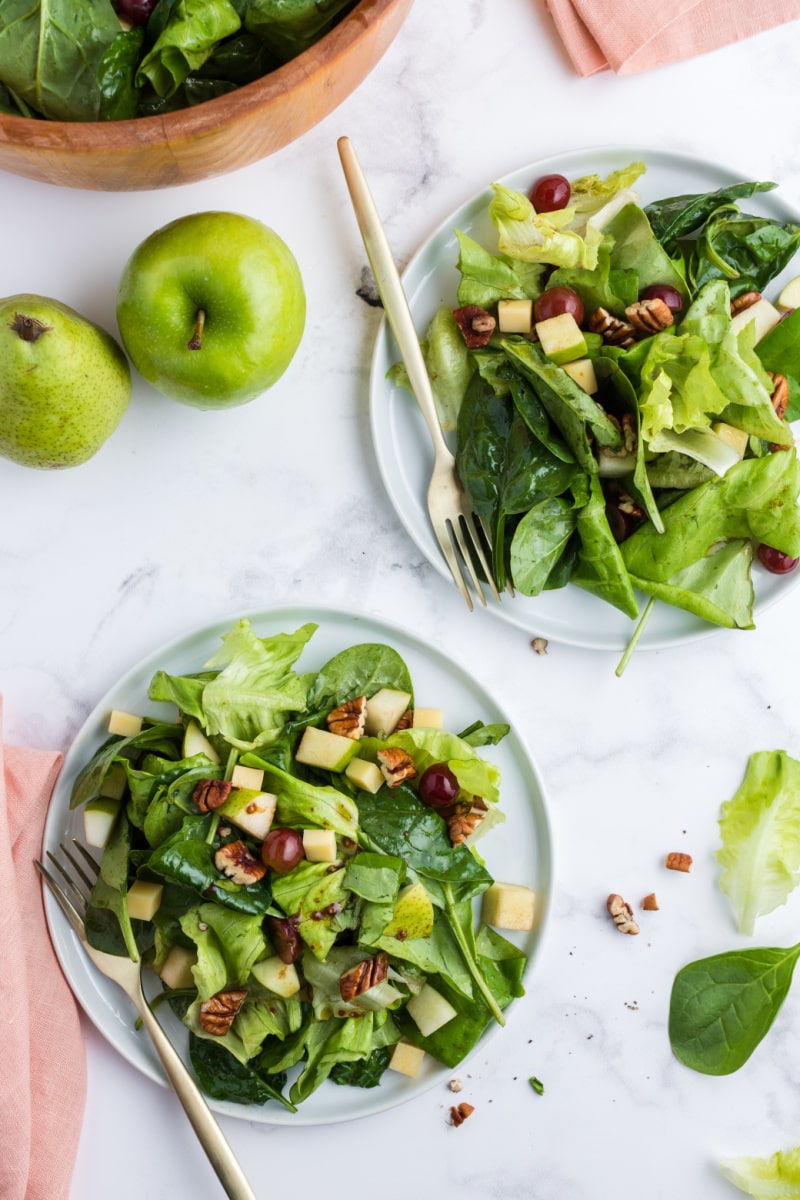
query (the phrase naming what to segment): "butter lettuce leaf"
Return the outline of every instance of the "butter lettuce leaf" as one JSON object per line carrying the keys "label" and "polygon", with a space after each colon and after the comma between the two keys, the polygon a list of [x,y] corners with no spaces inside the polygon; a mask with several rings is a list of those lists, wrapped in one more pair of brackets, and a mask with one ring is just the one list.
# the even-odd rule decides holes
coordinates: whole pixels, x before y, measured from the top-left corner
{"label": "butter lettuce leaf", "polygon": [[741,1191],[759,1200],[792,1200],[800,1197],[800,1146],[784,1152],[778,1151],[768,1158],[744,1156],[722,1160],[719,1166],[723,1176]]}
{"label": "butter lettuce leaf", "polygon": [[576,214],[572,205],[559,211],[539,214],[525,195],[500,184],[493,184],[494,195],[489,207],[490,216],[498,232],[498,245],[501,252],[522,262],[543,263],[557,266],[595,269],[602,233],[589,226],[584,237],[567,227]]}

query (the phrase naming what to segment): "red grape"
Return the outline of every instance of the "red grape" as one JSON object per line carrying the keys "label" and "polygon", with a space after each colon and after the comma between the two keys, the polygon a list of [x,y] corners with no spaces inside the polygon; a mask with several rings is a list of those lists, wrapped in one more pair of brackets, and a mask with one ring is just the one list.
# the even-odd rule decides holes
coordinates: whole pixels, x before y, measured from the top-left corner
{"label": "red grape", "polygon": [[681,311],[683,307],[683,301],[679,292],[673,286],[666,284],[655,284],[648,286],[639,293],[639,300],[654,299],[659,299],[663,301],[671,311],[676,313]]}
{"label": "red grape", "polygon": [[568,205],[571,195],[571,189],[569,181],[562,175],[556,174],[550,174],[538,179],[531,188],[529,195],[530,200],[537,212],[545,213],[564,209]]}
{"label": "red grape", "polygon": [[566,287],[556,286],[543,291],[534,304],[534,318],[537,323],[565,313],[570,313],[574,318],[577,324],[581,325],[584,315],[584,305],[579,295],[571,289]]}
{"label": "red grape", "polygon": [[437,763],[428,767],[420,778],[419,785],[419,794],[423,802],[434,809],[444,809],[449,807],[455,802],[460,789],[456,776],[446,763]]}
{"label": "red grape", "polygon": [[142,25],[146,24],[158,0],[113,0],[114,7],[119,17],[133,25]]}
{"label": "red grape", "polygon": [[792,557],[772,547],[762,543],[758,548],[757,554],[760,561],[767,570],[774,574],[787,574],[796,568],[800,559]]}
{"label": "red grape", "polygon": [[269,832],[263,842],[261,855],[263,863],[271,870],[280,875],[286,874],[294,868],[304,857],[303,839],[297,831],[287,828],[275,828]]}
{"label": "red grape", "polygon": [[276,954],[285,963],[293,963],[299,956],[302,948],[300,936],[293,922],[289,918],[267,917],[267,923],[268,933]]}

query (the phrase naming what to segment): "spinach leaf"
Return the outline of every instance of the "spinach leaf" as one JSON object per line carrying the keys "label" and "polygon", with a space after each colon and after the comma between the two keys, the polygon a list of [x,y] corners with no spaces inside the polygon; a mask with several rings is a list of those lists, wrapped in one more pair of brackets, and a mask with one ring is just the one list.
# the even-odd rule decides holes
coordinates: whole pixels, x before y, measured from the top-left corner
{"label": "spinach leaf", "polygon": [[800,950],[799,944],[789,949],[773,948],[731,951],[693,962],[682,968],[675,978],[670,999],[669,1034],[672,1050],[678,1060],[700,1073],[723,1076],[738,1070],[748,1059],[770,1028],[788,992]]}
{"label": "spinach leaf", "polygon": [[123,761],[134,751],[151,747],[163,750],[165,743],[170,746],[179,746],[182,738],[181,726],[165,723],[158,723],[147,726],[134,736],[126,738],[112,737],[103,744],[78,774],[74,782],[70,799],[70,809],[74,809],[99,796],[104,780],[117,758]]}
{"label": "spinach leaf", "polygon": [[308,693],[307,706],[316,712],[326,711],[338,705],[362,695],[370,696],[383,687],[407,693],[413,696],[413,687],[409,671],[401,656],[389,646],[378,643],[365,643],[348,648],[335,656],[320,669]]}
{"label": "spinach leaf", "polygon": [[159,96],[166,97],[172,95],[192,71],[202,67],[220,40],[238,32],[241,26],[240,18],[230,0],[179,0],[170,12],[165,26],[152,47],[140,62],[135,81],[139,87],[149,83]]}
{"label": "spinach leaf", "polygon": [[213,1099],[243,1104],[263,1105],[270,1100],[277,1100],[292,1112],[297,1108],[281,1094],[287,1080],[285,1072],[270,1074],[260,1071],[257,1066],[242,1064],[224,1047],[206,1038],[201,1038],[190,1032],[189,1039],[190,1059],[193,1069],[204,1092]]}
{"label": "spinach leaf", "polygon": [[732,299],[749,290],[765,291],[768,285],[791,261],[800,245],[800,225],[741,214],[734,204],[717,208],[694,245],[689,262],[689,277],[695,290],[713,278],[728,279]]}
{"label": "spinach leaf", "polygon": [[238,912],[265,915],[270,907],[270,892],[262,881],[245,888],[221,876],[213,861],[215,846],[206,840],[212,821],[211,815],[202,817],[185,817],[180,828],[157,847],[145,861],[145,866],[151,871],[171,881],[192,889],[204,900],[211,899]]}
{"label": "spinach leaf", "polygon": [[108,953],[126,955],[134,961],[139,961],[139,950],[135,932],[145,932],[149,940],[153,937],[146,922],[132,922],[128,912],[127,900],[131,831],[125,815],[121,811],[102,856],[98,878],[91,891],[85,922],[89,944]]}
{"label": "spinach leaf", "polygon": [[306,50],[329,31],[340,17],[352,6],[354,0],[250,0],[247,6],[245,21],[246,28],[260,38],[274,55],[284,63]]}
{"label": "spinach leaf", "polygon": [[628,204],[608,222],[604,229],[604,234],[614,239],[610,262],[611,267],[619,271],[636,271],[638,276],[638,289],[642,290],[655,283],[669,284],[677,289],[687,307],[690,298],[684,277],[656,236],[645,211],[633,204]]}
{"label": "spinach leaf", "polygon": [[137,116],[139,93],[135,81],[136,72],[141,58],[145,34],[142,27],[136,26],[128,30],[121,30],[104,54],[98,66],[98,84],[101,95],[101,117],[106,120],[131,119]]}
{"label": "spinach leaf", "polygon": [[663,199],[645,206],[644,211],[659,242],[671,251],[677,241],[699,230],[715,210],[724,204],[762,192],[774,189],[777,185],[772,182],[740,182],[708,193],[688,194]]}
{"label": "spinach leaf", "polygon": [[555,567],[563,555],[577,527],[577,518],[574,505],[571,500],[560,497],[551,497],[533,506],[517,525],[512,539],[510,551],[510,573],[515,588],[528,597],[539,595],[547,586]]}
{"label": "spinach leaf", "polygon": [[382,1047],[375,1050],[364,1059],[337,1063],[333,1067],[329,1076],[330,1080],[338,1084],[366,1088],[371,1088],[379,1085],[383,1074],[387,1068],[391,1055],[391,1047]]}
{"label": "spinach leaf", "polygon": [[790,394],[790,402],[786,414],[786,419],[791,422],[800,418],[800,309],[794,309],[757,343],[755,351],[766,370],[785,375],[789,384]]}
{"label": "spinach leaf", "polygon": [[571,578],[573,582],[610,603],[632,618],[638,616],[638,607],[630,577],[618,545],[612,534],[606,514],[606,503],[598,476],[592,475],[589,501],[577,511],[577,532],[580,538],[580,548]]}
{"label": "spinach leaf", "polygon": [[475,747],[498,744],[510,731],[510,726],[506,724],[485,724],[481,721],[476,721],[457,736],[469,745]]}
{"label": "spinach leaf", "polygon": [[565,463],[571,464],[575,462],[575,457],[559,433],[553,428],[545,407],[531,385],[515,370],[506,365],[499,373],[502,378],[508,380],[508,386],[516,408],[529,430],[540,443],[549,450],[554,457]]}

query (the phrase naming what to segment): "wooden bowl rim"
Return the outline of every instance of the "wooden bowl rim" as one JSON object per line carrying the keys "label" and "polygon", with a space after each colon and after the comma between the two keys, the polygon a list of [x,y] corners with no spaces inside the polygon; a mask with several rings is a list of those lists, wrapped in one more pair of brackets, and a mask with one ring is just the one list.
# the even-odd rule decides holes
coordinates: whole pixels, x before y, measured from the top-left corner
{"label": "wooden bowl rim", "polygon": [[225,95],[168,113],[117,121],[71,122],[31,118],[0,113],[0,144],[55,150],[62,138],[71,148],[86,152],[107,150],[111,130],[118,148],[127,143],[138,148],[185,140],[231,126],[243,115],[250,117],[267,108],[278,98],[285,97],[299,84],[332,66],[375,29],[375,24],[395,7],[410,6],[413,0],[360,0],[356,7],[325,36],[303,53],[264,76]]}

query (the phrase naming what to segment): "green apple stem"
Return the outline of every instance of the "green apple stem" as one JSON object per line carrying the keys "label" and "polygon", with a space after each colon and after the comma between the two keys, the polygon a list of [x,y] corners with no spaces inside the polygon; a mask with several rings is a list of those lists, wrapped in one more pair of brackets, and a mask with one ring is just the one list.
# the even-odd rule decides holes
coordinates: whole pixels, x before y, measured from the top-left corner
{"label": "green apple stem", "polygon": [[24,341],[31,343],[36,342],[42,334],[52,329],[52,326],[47,325],[35,318],[32,318],[20,313],[15,313],[14,318],[9,327]]}
{"label": "green apple stem", "polygon": [[202,337],[206,316],[205,310],[199,309],[196,315],[196,323],[192,337],[188,343],[188,350],[200,350],[202,347]]}

